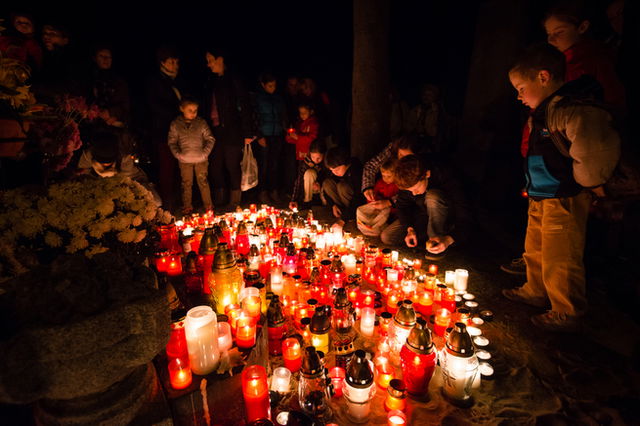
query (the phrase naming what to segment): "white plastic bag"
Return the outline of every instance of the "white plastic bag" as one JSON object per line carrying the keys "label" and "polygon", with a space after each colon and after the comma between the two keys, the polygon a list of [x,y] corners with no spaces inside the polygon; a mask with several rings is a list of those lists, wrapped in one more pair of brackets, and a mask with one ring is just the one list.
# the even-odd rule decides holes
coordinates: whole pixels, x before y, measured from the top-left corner
{"label": "white plastic bag", "polygon": [[252,151],[251,144],[245,144],[244,148],[243,157],[241,163],[242,178],[241,179],[241,191],[246,191],[258,185],[258,167],[257,162],[253,155]]}
{"label": "white plastic bag", "polygon": [[382,231],[386,228],[390,212],[390,207],[382,208],[384,209],[375,208],[373,204],[366,204],[357,208],[356,212],[357,224],[358,229],[366,236],[373,237],[378,237]]}

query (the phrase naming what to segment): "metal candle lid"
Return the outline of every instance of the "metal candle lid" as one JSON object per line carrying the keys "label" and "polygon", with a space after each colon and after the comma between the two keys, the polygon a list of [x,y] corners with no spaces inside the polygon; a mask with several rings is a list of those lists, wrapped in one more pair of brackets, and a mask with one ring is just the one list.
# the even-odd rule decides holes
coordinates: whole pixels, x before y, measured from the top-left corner
{"label": "metal candle lid", "polygon": [[318,354],[314,346],[307,346],[305,350],[302,361],[301,368],[301,373],[306,376],[313,376],[318,374],[322,372],[323,368],[322,363]]}
{"label": "metal candle lid", "polygon": [[256,257],[260,256],[260,252],[256,244],[251,244],[249,252],[249,254],[247,254],[251,257]]}
{"label": "metal candle lid", "polygon": [[232,268],[236,266],[236,260],[232,252],[228,248],[227,243],[220,243],[214,255],[213,270],[219,270]]}
{"label": "metal candle lid", "polygon": [[273,295],[267,311],[267,319],[269,327],[276,327],[280,326],[285,323],[285,318],[280,300],[278,295]]}
{"label": "metal candle lid", "polygon": [[406,344],[409,349],[415,353],[425,355],[432,353],[434,349],[430,331],[425,320],[421,318],[416,320],[416,325],[412,328],[406,341]]}
{"label": "metal candle lid", "polygon": [[214,227],[208,227],[205,231],[200,243],[199,250],[199,255],[214,255],[217,249],[218,245],[218,239],[214,231]]}
{"label": "metal candle lid", "polygon": [[314,334],[322,334],[326,333],[330,330],[331,326],[330,318],[326,314],[324,306],[317,306],[314,314],[311,319],[310,328],[310,332]]}
{"label": "metal candle lid", "polygon": [[406,397],[406,387],[403,380],[399,379],[392,379],[389,383],[387,390],[389,395],[393,397],[401,399]]}
{"label": "metal candle lid", "polygon": [[242,221],[238,223],[236,233],[238,235],[244,234],[248,234],[247,228],[245,223],[246,222]]}
{"label": "metal candle lid", "polygon": [[474,346],[471,337],[467,332],[465,324],[459,322],[456,323],[452,331],[450,332],[446,342],[446,348],[449,353],[462,357],[471,357],[474,353]]}
{"label": "metal candle lid", "polygon": [[394,321],[400,325],[407,327],[413,327],[416,323],[416,314],[414,309],[412,305],[412,301],[406,298],[402,303],[395,315]]}
{"label": "metal candle lid", "polygon": [[190,251],[192,252],[189,252],[186,258],[186,270],[191,273],[197,272],[197,266],[198,256],[194,251]]}
{"label": "metal candle lid", "polygon": [[341,309],[348,308],[352,305],[348,298],[347,294],[346,289],[342,288],[338,288],[336,291],[334,303],[334,307],[337,309]]}
{"label": "metal candle lid", "polygon": [[354,388],[366,388],[372,385],[374,378],[373,372],[368,360],[366,358],[366,352],[363,350],[356,350],[347,367],[346,376],[346,382]]}

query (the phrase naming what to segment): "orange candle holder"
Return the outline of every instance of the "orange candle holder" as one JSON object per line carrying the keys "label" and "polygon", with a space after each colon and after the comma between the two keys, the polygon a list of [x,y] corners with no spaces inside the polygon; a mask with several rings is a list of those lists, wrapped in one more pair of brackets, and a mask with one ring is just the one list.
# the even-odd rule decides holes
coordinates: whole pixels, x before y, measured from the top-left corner
{"label": "orange candle holder", "polygon": [[301,346],[297,338],[289,337],[291,338],[284,339],[282,343],[282,349],[283,359],[285,367],[289,369],[292,373],[296,372],[300,369],[302,360],[302,351]]}
{"label": "orange candle holder", "polygon": [[438,274],[438,266],[434,264],[430,264],[428,267],[428,273],[435,276],[436,275]]}
{"label": "orange candle holder", "polygon": [[451,320],[452,314],[447,308],[441,308],[436,311],[435,316],[434,332],[439,336],[444,336],[446,330],[449,326]]}
{"label": "orange candle holder", "polygon": [[176,358],[170,360],[168,364],[169,379],[172,387],[177,390],[187,388],[192,382],[192,374],[189,363],[188,359]]}
{"label": "orange candle holder", "polygon": [[376,369],[376,383],[380,388],[385,389],[389,386],[389,384],[394,378],[394,370],[389,361],[387,357],[379,357],[374,360],[374,364]]}
{"label": "orange candle holder", "polygon": [[242,373],[242,390],[245,404],[246,416],[249,423],[255,420],[267,418],[270,419],[271,415],[270,408],[269,389],[266,371],[263,366],[257,365],[246,366]]}

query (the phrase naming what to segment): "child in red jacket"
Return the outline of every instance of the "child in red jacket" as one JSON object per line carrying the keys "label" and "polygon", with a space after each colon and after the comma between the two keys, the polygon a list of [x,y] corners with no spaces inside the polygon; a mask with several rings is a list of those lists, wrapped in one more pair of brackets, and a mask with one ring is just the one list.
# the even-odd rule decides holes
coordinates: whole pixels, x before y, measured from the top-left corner
{"label": "child in red jacket", "polygon": [[393,201],[399,190],[397,186],[394,182],[394,177],[395,159],[390,158],[380,166],[381,176],[373,187],[375,199],[362,206],[357,209],[357,225],[360,231],[365,235],[373,237],[377,237],[388,225],[394,218],[396,212],[393,206]]}
{"label": "child in red jacket", "polygon": [[288,143],[296,145],[296,160],[304,160],[305,156],[309,153],[309,148],[312,142],[317,138],[319,130],[319,123],[315,115],[312,107],[308,105],[302,104],[298,107],[299,115],[299,119],[296,124],[294,129],[289,129],[288,135],[286,136],[286,140]]}

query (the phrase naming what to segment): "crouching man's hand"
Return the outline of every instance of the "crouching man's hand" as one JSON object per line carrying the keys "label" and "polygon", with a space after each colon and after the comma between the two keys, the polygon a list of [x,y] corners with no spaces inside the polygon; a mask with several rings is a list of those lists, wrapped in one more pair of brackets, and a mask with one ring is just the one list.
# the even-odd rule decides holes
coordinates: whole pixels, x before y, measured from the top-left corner
{"label": "crouching man's hand", "polygon": [[449,235],[443,236],[438,236],[430,238],[427,242],[426,247],[427,251],[433,254],[438,254],[444,252],[454,241],[453,237]]}

